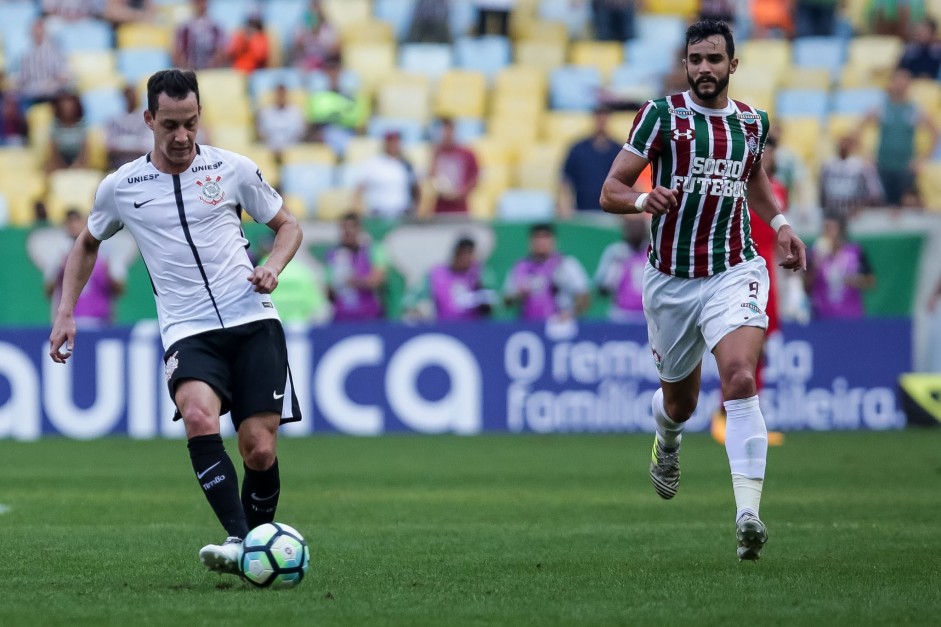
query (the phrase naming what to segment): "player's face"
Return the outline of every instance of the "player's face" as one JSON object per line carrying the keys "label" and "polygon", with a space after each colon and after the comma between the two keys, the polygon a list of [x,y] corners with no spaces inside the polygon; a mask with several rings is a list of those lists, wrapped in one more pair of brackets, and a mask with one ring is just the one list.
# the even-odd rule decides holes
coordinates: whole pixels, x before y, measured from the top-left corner
{"label": "player's face", "polygon": [[159,157],[173,167],[182,168],[188,167],[195,155],[195,144],[200,112],[195,93],[191,92],[183,100],[176,100],[163,93],[159,94],[156,114],[152,115],[150,111],[145,111],[145,120],[154,133],[155,152],[159,152]]}
{"label": "player's face", "polygon": [[720,35],[713,35],[701,41],[688,46],[684,64],[686,68],[688,82],[695,96],[700,100],[707,102],[712,101],[724,95],[728,86],[730,74],[734,72],[737,66],[737,59],[729,59],[725,38]]}

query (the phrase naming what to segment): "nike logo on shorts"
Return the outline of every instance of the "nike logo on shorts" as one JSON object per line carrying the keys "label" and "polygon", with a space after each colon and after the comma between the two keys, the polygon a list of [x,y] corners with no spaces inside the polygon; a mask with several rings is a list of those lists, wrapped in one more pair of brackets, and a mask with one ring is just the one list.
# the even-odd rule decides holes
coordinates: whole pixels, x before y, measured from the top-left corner
{"label": "nike logo on shorts", "polygon": [[204,475],[205,475],[210,471],[221,463],[221,461],[219,461],[214,464],[202,472],[197,474],[198,479],[202,479]]}
{"label": "nike logo on shorts", "polygon": [[273,396],[274,400],[279,400],[284,397],[284,393],[279,394],[275,391],[274,393],[273,391]]}
{"label": "nike logo on shorts", "polygon": [[136,200],[133,204],[135,209],[136,208],[140,208],[156,199],[157,198],[151,198],[151,199],[141,202],[137,202]]}

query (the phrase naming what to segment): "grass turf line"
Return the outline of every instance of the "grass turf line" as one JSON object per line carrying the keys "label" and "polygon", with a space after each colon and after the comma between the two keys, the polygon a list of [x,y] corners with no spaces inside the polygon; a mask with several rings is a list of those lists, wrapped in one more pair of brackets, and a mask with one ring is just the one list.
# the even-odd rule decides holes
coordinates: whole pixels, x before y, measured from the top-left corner
{"label": "grass turf line", "polygon": [[762,514],[771,538],[759,563],[738,563],[735,557],[734,508],[725,450],[703,436],[686,436],[682,452],[683,480],[677,498],[665,503],[655,495],[647,475],[651,436],[530,436],[346,438],[322,437],[281,441],[283,497],[278,519],[297,527],[312,545],[312,569],[298,590],[282,592],[255,590],[233,578],[207,573],[195,557],[200,546],[225,537],[196,486],[183,441],[48,440],[32,443],[0,442],[0,501],[11,509],[0,517],[4,554],[0,564],[0,625],[358,625],[406,625],[735,624],[937,624],[941,611],[941,489],[941,432],[915,430],[889,433],[789,434],[785,446],[771,450]]}

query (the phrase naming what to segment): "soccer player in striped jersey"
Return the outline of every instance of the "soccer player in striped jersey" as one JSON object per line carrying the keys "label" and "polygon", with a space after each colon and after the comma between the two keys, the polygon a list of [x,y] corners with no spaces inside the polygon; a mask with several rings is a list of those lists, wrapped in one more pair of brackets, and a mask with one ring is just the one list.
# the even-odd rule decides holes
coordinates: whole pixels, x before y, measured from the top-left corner
{"label": "soccer player in striped jersey", "polygon": [[[679,450],[684,424],[694,413],[700,391],[701,359],[707,348],[716,356],[728,418],[726,443],[736,504],[737,555],[742,560],[757,560],[767,538],[767,530],[758,515],[767,455],[767,430],[759,407],[755,376],[767,326],[768,271],[750,236],[749,207],[775,230],[783,267],[794,271],[806,269],[805,247],[780,212],[760,160],[769,127],[768,113],[728,97],[729,80],[737,66],[732,33],[726,23],[706,18],[688,27],[684,60],[690,90],[645,103],[637,115],[628,139],[612,166],[602,190],[601,205],[608,212],[620,214],[646,212],[652,215],[649,263],[645,270],[643,299],[650,344],[662,384],[652,401],[656,430],[649,475],[659,496],[668,500],[676,494],[680,481]],[[641,194],[633,186],[648,163],[652,165],[653,190]]]}

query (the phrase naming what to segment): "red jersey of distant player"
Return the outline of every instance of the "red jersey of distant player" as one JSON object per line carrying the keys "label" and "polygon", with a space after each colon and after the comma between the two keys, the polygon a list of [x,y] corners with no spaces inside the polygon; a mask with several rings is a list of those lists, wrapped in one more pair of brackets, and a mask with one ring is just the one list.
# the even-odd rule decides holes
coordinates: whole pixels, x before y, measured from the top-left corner
{"label": "red jersey of distant player", "polygon": [[[775,231],[755,214],[754,211],[750,210],[751,236],[760,254],[765,260],[768,268],[769,278],[769,295],[766,310],[769,320],[767,332],[769,336],[780,329],[779,324],[776,288],[776,267],[777,237]],[[782,211],[787,209],[788,202],[788,192],[785,186],[774,177],[770,177],[772,191]]]}

